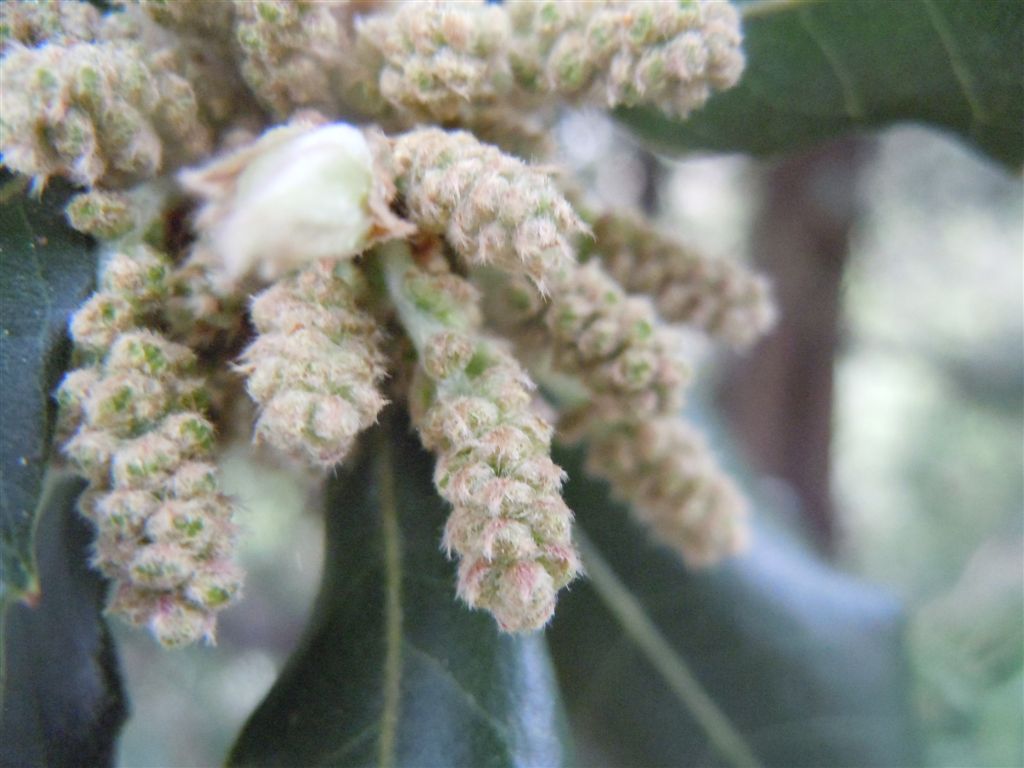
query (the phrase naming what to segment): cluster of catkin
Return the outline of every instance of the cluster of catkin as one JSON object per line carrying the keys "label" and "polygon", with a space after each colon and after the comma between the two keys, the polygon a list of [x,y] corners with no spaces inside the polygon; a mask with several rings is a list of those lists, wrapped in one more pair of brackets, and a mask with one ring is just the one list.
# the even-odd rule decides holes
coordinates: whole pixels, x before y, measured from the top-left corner
{"label": "cluster of catkin", "polygon": [[710,564],[739,550],[745,542],[745,504],[693,428],[678,419],[690,372],[675,330],[659,318],[651,297],[629,294],[593,259],[563,270],[552,281],[552,294],[546,301],[533,287],[522,281],[503,281],[493,286],[495,319],[518,343],[525,356],[536,361],[539,372],[573,377],[586,393],[585,406],[566,412],[562,425],[563,438],[588,442],[588,471],[609,481],[616,495],[627,502],[662,542],[677,549],[690,564]]}
{"label": "cluster of catkin", "polygon": [[[772,325],[767,284],[735,263],[707,258],[653,228],[640,217],[613,212],[581,218],[549,167],[524,160],[543,154],[557,104],[652,108],[681,118],[736,82],[743,68],[739,16],[726,2],[418,2],[239,0],[228,2],[140,0],[103,14],[82,2],[6,3],[0,8],[5,99],[0,138],[4,164],[40,184],[60,175],[88,188],[67,206],[70,223],[107,244],[100,290],[75,316],[70,327],[81,366],[67,375],[58,393],[65,456],[91,482],[80,506],[98,528],[94,564],[115,582],[109,609],[151,629],[168,646],[213,636],[215,613],[239,595],[232,502],[218,491],[207,375],[240,377],[256,407],[253,440],[324,471],[343,462],[389,401],[407,409],[425,447],[436,455],[435,489],[453,507],[441,544],[458,562],[456,592],[469,606],[489,611],[505,632],[532,631],[551,619],[559,591],[581,571],[561,490],[566,474],[550,458],[553,438],[587,441],[589,471],[606,478],[657,536],[697,566],[734,553],[744,543],[744,502],[693,428],[678,420],[690,371],[677,325],[744,347]],[[179,231],[182,193],[193,206],[186,238]]]}
{"label": "cluster of catkin", "polygon": [[262,108],[281,121],[306,108],[326,115],[374,121],[393,131],[427,122],[469,129],[502,146],[517,149],[544,142],[529,115],[547,115],[554,100],[601,107],[646,106],[680,117],[701,106],[713,92],[734,86],[744,66],[738,16],[732,6],[719,0],[676,3],[645,1],[566,2],[526,0],[493,5],[480,0],[449,2],[346,0],[293,1],[289,0],[134,0],[121,12],[101,16],[85,2],[4,3],[2,76],[6,94],[0,140],[7,166],[42,180],[54,174],[105,187],[131,184],[209,153],[213,136],[231,122],[259,125]]}

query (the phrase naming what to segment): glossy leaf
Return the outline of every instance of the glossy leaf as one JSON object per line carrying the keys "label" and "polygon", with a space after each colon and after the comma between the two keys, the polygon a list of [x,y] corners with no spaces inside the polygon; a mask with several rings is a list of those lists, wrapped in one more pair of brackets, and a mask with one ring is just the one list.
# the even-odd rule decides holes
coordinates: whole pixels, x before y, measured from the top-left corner
{"label": "glossy leaf", "polygon": [[613,765],[681,766],[714,764],[783,766],[912,765],[920,762],[908,697],[903,617],[889,598],[833,571],[767,531],[759,530],[752,551],[746,556],[705,572],[687,573],[673,552],[653,545],[624,508],[608,501],[605,484],[585,479],[577,453],[566,453],[558,458],[571,474],[566,499],[576,512],[589,578],[563,597],[548,637],[582,753],[590,762]]}
{"label": "glossy leaf", "polygon": [[651,110],[621,110],[619,117],[658,149],[671,152],[699,149],[748,152],[759,155],[784,152],[855,130],[879,128],[900,121],[923,122],[952,131],[1014,170],[1024,164],[1024,3],[1014,0],[755,0],[743,5],[747,68],[738,86],[712,98],[704,109],[677,123]]}
{"label": "glossy leaf", "polygon": [[471,612],[454,599],[454,563],[448,562],[438,546],[447,511],[432,487],[433,457],[424,452],[405,422],[391,415],[364,443],[358,464],[330,482],[327,497],[327,557],[320,595],[309,632],[272,690],[246,725],[230,758],[233,765],[498,766],[560,766],[568,759],[561,705],[543,636],[502,636],[488,615]]}
{"label": "glossy leaf", "polygon": [[113,764],[115,741],[127,714],[115,653],[102,615],[107,583],[87,565],[94,533],[91,525],[77,513],[76,502],[86,483],[76,478],[65,477],[54,480],[45,495],[36,535],[41,593],[34,605],[19,603],[12,605],[5,616],[1,649],[4,670],[0,708],[0,766],[101,766]]}
{"label": "glossy leaf", "polygon": [[3,383],[3,394],[0,398],[0,576],[0,605],[37,589],[32,550],[32,531],[52,436],[54,410],[51,396],[67,364],[69,347],[65,330],[70,313],[84,301],[94,281],[96,261],[89,239],[68,228],[62,211],[67,188],[55,184],[38,200],[26,198],[5,176],[0,199],[0,379]]}

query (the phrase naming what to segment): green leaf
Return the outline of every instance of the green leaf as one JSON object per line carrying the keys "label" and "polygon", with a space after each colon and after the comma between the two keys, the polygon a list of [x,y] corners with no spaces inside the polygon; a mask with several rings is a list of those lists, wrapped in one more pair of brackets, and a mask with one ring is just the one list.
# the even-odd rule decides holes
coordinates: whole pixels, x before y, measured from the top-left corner
{"label": "green leaf", "polygon": [[92,525],[79,515],[75,504],[86,483],[75,477],[61,477],[48,485],[36,534],[41,594],[34,606],[22,603],[11,605],[4,619],[0,647],[4,671],[0,704],[0,766],[101,766],[113,764],[115,741],[127,713],[114,650],[102,615],[107,583],[87,565],[94,535]]}
{"label": "green leaf", "polygon": [[52,438],[54,410],[51,396],[67,364],[69,352],[66,330],[68,316],[86,297],[93,283],[97,260],[89,239],[70,229],[62,215],[68,187],[52,184],[41,200],[27,199],[12,186],[18,183],[0,176],[0,239],[0,379],[4,383],[0,402],[0,570],[0,607],[23,595],[31,596],[37,589],[32,543],[32,532]]}
{"label": "green leaf", "polygon": [[494,766],[560,766],[568,760],[562,709],[543,635],[513,636],[499,634],[491,616],[469,611],[455,599],[454,567],[438,548],[447,511],[432,486],[433,457],[424,452],[405,421],[391,413],[364,443],[359,463],[330,482],[327,497],[327,544],[325,572],[313,620],[303,641],[269,694],[246,725],[228,761],[233,765]]}
{"label": "green leaf", "polygon": [[747,68],[738,86],[711,99],[706,107],[683,122],[675,122],[650,109],[620,110],[619,117],[652,145],[669,152],[702,149],[748,152],[759,155],[785,152],[857,129],[874,129],[902,121],[921,122],[948,129],[1015,170],[1024,162],[1024,3],[1015,0],[756,0],[743,6]]}
{"label": "green leaf", "polygon": [[833,571],[762,529],[749,555],[705,572],[687,573],[673,552],[652,545],[624,508],[609,501],[605,484],[586,480],[578,452],[564,452],[557,459],[571,474],[565,497],[575,511],[588,578],[562,598],[548,638],[582,754],[592,762],[620,765],[678,766],[707,764],[801,766],[884,766],[920,764],[908,693],[909,672],[904,654],[904,621],[896,605],[888,598]]}

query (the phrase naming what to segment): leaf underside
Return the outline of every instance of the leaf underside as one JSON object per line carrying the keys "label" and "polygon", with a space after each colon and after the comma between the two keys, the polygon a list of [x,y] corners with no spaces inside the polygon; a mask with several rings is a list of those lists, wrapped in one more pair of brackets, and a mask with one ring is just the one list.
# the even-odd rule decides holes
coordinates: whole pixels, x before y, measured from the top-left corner
{"label": "leaf underside", "polygon": [[327,546],[324,575],[311,627],[276,684],[246,725],[228,760],[234,765],[560,766],[568,761],[568,745],[562,708],[543,635],[502,636],[488,615],[467,610],[454,596],[454,566],[438,548],[447,510],[432,486],[433,458],[420,447],[404,419],[391,412],[363,443],[361,458],[329,483],[327,498]]}
{"label": "leaf underside", "polygon": [[87,565],[93,537],[93,527],[77,513],[76,502],[86,483],[76,478],[64,477],[52,481],[45,494],[36,536],[41,594],[34,606],[22,603],[10,606],[2,626],[3,679],[0,700],[0,766],[103,766],[113,764],[116,739],[128,712],[112,642],[102,615],[107,583]]}
{"label": "leaf underside", "polygon": [[69,353],[66,327],[69,314],[83,302],[95,281],[96,255],[89,239],[69,228],[62,212],[69,188],[59,183],[52,183],[39,201],[10,193],[12,181],[1,175],[6,199],[0,198],[0,379],[4,391],[0,401],[0,606],[37,589],[32,543],[32,532],[52,437],[54,409],[51,396],[67,364]]}
{"label": "leaf underside", "polygon": [[652,146],[669,153],[700,149],[769,155],[785,152],[856,130],[873,129],[904,121],[922,122],[954,132],[979,149],[1016,171],[1024,162],[1024,4],[1016,0],[757,0],[744,4],[744,44],[748,65],[738,86],[712,98],[704,108],[680,123],[649,109],[619,110],[618,117]]}
{"label": "leaf underside", "polygon": [[[721,757],[664,670],[639,648],[650,632],[676,656],[666,663],[690,670],[759,763],[768,766],[911,765],[921,763],[908,693],[909,674],[904,654],[904,620],[894,603],[888,598],[833,571],[765,530],[758,530],[750,554],[704,572],[688,572],[671,551],[653,545],[625,508],[610,501],[605,484],[585,479],[579,452],[562,452],[557,459],[571,474],[565,496],[588,540],[591,559],[591,577],[564,594],[548,638],[581,752],[604,765],[676,765],[736,764]],[[642,610],[646,626],[625,626],[616,616],[625,600]],[[608,570],[629,595],[616,595],[601,572]]]}

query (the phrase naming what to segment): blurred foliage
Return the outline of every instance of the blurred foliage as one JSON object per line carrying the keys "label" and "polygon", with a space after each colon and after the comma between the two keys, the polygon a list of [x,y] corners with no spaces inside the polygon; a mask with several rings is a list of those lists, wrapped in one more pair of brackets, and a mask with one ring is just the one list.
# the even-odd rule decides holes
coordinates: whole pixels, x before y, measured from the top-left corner
{"label": "blurred foliage", "polygon": [[907,601],[911,617],[911,656],[918,680],[917,700],[926,732],[931,766],[1024,764],[1024,532],[1020,515],[1024,498],[1024,259],[1024,184],[957,145],[920,129],[902,129],[885,136],[860,188],[866,204],[846,282],[846,345],[837,365],[836,481],[846,535],[843,559],[860,574],[887,585]]}
{"label": "blurred foliage", "polygon": [[914,765],[920,762],[908,685],[903,618],[894,600],[837,573],[785,540],[767,524],[758,526],[752,551],[707,572],[688,572],[673,552],[652,544],[626,508],[610,501],[605,484],[586,479],[579,451],[560,453],[559,462],[571,474],[565,497],[577,514],[588,577],[563,598],[549,636],[573,723],[592,763],[603,765],[762,765],[767,766]]}
{"label": "blurred foliage", "polygon": [[743,5],[747,68],[738,86],[712,99],[704,109],[682,122],[675,122],[650,109],[619,110],[621,120],[658,149],[674,154],[696,149],[749,152],[756,155],[779,154],[854,130],[881,128],[899,121],[925,122],[950,131],[1012,168],[1020,168],[1024,155],[1024,5],[1017,0],[751,0]]}

